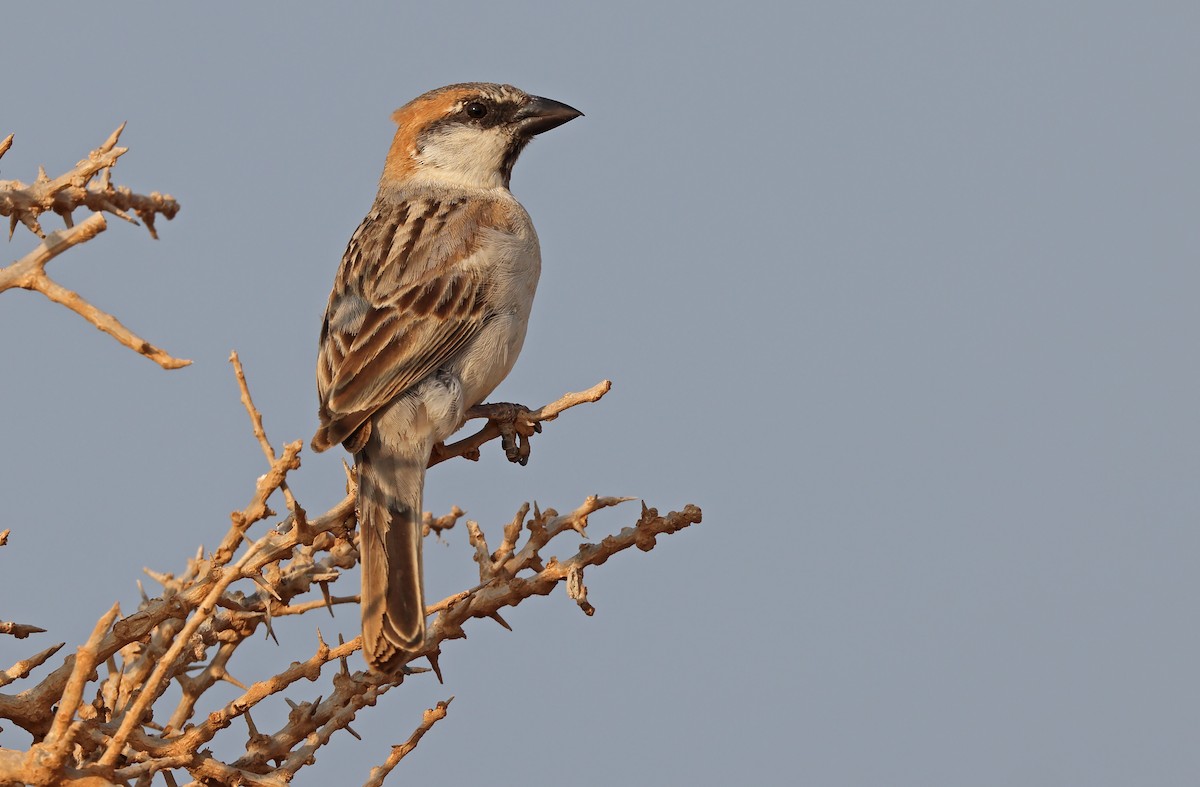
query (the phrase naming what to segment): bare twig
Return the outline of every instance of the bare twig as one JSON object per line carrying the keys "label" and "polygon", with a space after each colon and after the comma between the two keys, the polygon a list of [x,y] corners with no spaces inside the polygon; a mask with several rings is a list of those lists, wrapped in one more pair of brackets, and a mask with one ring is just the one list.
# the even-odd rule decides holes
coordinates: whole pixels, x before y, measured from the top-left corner
{"label": "bare twig", "polygon": [[63,647],[66,643],[60,643],[42,651],[27,659],[18,661],[11,667],[0,674],[0,687],[7,685],[17,680],[26,678],[32,670],[44,663]]}
{"label": "bare twig", "polygon": [[47,630],[33,625],[15,623],[15,622],[0,621],[0,635],[11,635],[18,639],[23,639],[34,633],[42,633]]}
{"label": "bare twig", "polygon": [[[268,462],[273,465],[276,461],[276,454],[265,433],[260,412],[253,403],[240,359],[236,351],[231,351],[229,359],[234,368],[241,395],[241,400],[251,420],[254,434],[258,440]],[[305,519],[305,512],[297,503],[287,483],[283,481],[280,485],[289,509],[295,517],[297,525],[303,528]]]}
{"label": "bare twig", "polygon": [[440,517],[434,518],[430,512],[423,512],[423,536],[427,536],[432,533],[436,534],[440,537],[443,532],[452,529],[457,523],[460,518],[466,513],[455,504],[449,513]]}
{"label": "bare twig", "polygon": [[165,369],[174,369],[189,365],[191,361],[176,358],[134,334],[113,316],[98,309],[76,293],[58,284],[45,273],[45,267],[48,262],[69,248],[89,240],[106,228],[106,222],[102,214],[97,213],[71,228],[51,233],[38,246],[15,263],[0,269],[0,292],[16,287],[39,292],[52,301],[67,307],[122,344],[154,361]]}
{"label": "bare twig", "polygon": [[84,687],[91,677],[95,665],[99,660],[99,646],[119,613],[119,604],[114,604],[106,614],[100,619],[86,643],[77,651],[72,672],[60,701],[50,731],[39,746],[35,747],[33,759],[51,778],[37,783],[50,783],[61,772],[72,749],[77,728],[72,722],[80,707]]}
{"label": "bare twig", "polygon": [[[52,301],[70,309],[124,345],[170,370],[189,365],[190,361],[176,358],[134,334],[113,316],[95,307],[77,293],[58,284],[45,271],[46,263],[70,248],[93,238],[108,227],[102,212],[107,212],[136,224],[127,211],[137,212],[155,238],[154,219],[158,213],[172,219],[180,207],[172,198],[154,193],[148,196],[137,195],[124,188],[113,187],[109,179],[111,168],[128,149],[115,146],[125,125],[121,125],[100,148],[93,151],[71,171],[52,180],[41,169],[34,183],[28,185],[19,181],[0,181],[0,214],[10,218],[9,236],[19,222],[44,240],[20,260],[0,269],[0,292],[14,287],[39,292]],[[44,212],[55,212],[62,216],[68,228],[45,235],[38,218]],[[73,224],[73,211],[80,208],[96,211],[79,225]],[[0,144],[0,157],[12,145],[11,135]],[[90,183],[97,174],[101,175],[98,185]]]}
{"label": "bare twig", "polygon": [[[643,507],[641,516],[636,524],[602,540],[599,544],[584,544],[575,555],[563,562],[553,558],[543,564],[540,549],[556,536],[568,530],[581,531],[590,512],[618,504],[628,499],[591,497],[571,514],[559,516],[549,509],[528,523],[529,538],[524,547],[502,562],[485,560],[486,545],[480,532],[476,549],[476,558],[481,564],[481,584],[473,589],[436,605],[438,616],[429,627],[425,644],[419,655],[435,654],[444,640],[466,637],[461,625],[470,618],[494,617],[502,608],[516,605],[532,595],[547,595],[560,582],[566,581],[574,571],[582,572],[585,567],[601,565],[613,555],[634,546],[646,552],[654,547],[657,536],[676,532],[701,521],[701,510],[689,504],[681,511],[659,516],[657,509]],[[522,571],[535,571],[532,576],[521,576]]]}
{"label": "bare twig", "polygon": [[[51,180],[42,169],[33,183],[26,184],[16,180],[0,181],[0,215],[10,216],[10,237],[18,221],[39,237],[45,237],[37,218],[43,213],[52,212],[61,215],[69,228],[72,224],[71,215],[78,208],[108,212],[134,224],[139,223],[129,215],[129,210],[135,213],[144,221],[151,236],[157,238],[153,219],[160,214],[170,220],[178,213],[179,205],[172,197],[154,192],[149,195],[137,194],[126,188],[113,186],[110,179],[111,169],[128,149],[116,145],[126,124],[121,124],[100,147],[92,151],[70,171]],[[9,135],[0,145],[0,157],[11,147],[13,136]],[[92,181],[99,174],[99,182]]]}
{"label": "bare twig", "polygon": [[446,717],[449,704],[454,700],[452,696],[446,700],[439,701],[435,707],[424,712],[422,721],[405,743],[393,746],[390,754],[382,765],[371,769],[368,780],[364,783],[364,787],[381,787],[388,774],[394,769],[405,756],[415,748],[421,739],[437,722]]}
{"label": "bare twig", "polygon": [[173,644],[157,665],[137,699],[125,714],[120,726],[112,738],[99,762],[100,767],[113,768],[130,733],[140,722],[147,708],[158,696],[168,672],[189,642],[192,635],[213,612],[220,597],[231,583],[246,576],[243,572],[256,552],[252,547],[233,567],[224,569],[220,578],[176,637]]}

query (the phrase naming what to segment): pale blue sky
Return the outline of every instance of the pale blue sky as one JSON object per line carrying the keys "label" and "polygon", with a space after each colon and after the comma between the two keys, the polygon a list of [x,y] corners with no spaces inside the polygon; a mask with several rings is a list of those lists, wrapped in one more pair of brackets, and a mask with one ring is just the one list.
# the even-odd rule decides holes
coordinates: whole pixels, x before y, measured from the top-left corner
{"label": "pale blue sky", "polygon": [[[758,784],[867,785],[1194,785],[1200,776],[1200,602],[1200,372],[1196,365],[1200,184],[1200,13],[1194,3],[890,3],[730,4],[598,3],[259,5],[246,9],[14,5],[2,11],[0,135],[17,134],[0,177],[30,179],[40,163],[57,175],[128,120],[118,183],[172,193],[184,208],[156,242],[123,223],[53,263],[51,273],[194,367],[165,373],[34,294],[0,296],[5,433],[0,481],[10,545],[0,551],[0,616],[52,629],[23,643],[0,638],[3,665],[55,641],[79,642],[114,599],[133,610],[142,566],[176,572],[200,543],[212,547],[264,468],[225,357],[238,349],[273,441],[308,440],[315,426],[314,357],[321,312],[344,244],[371,202],[398,105],[429,88],[462,80],[504,81],[580,108],[587,116],[539,139],[524,154],[512,181],[542,237],[544,272],[523,356],[498,396],[535,405],[611,377],[611,396],[546,427],[526,468],[509,465],[494,445],[479,464],[443,465],[429,475],[426,505],[439,514],[456,502],[494,534],[525,499],[565,510],[592,493],[639,496],[663,509],[702,505],[704,523],[586,575],[597,616],[586,619],[561,591],[507,615],[516,633],[479,621],[441,657],[447,685],[417,678],[357,719],[363,743],[340,734],[298,784],[358,784],[439,698],[457,695],[449,714],[394,776],[395,783]],[[313,648],[315,624],[330,638],[357,633],[356,610],[277,627],[285,649],[261,642],[237,674],[246,682]],[[427,547],[428,592],[436,598],[470,585],[474,568],[463,531]],[[292,487],[311,513],[341,497],[341,456],[306,454]],[[633,521],[634,505],[594,521],[593,538]],[[33,238],[19,229],[3,260],[23,255]],[[6,728],[0,745],[25,745],[25,734]]]}

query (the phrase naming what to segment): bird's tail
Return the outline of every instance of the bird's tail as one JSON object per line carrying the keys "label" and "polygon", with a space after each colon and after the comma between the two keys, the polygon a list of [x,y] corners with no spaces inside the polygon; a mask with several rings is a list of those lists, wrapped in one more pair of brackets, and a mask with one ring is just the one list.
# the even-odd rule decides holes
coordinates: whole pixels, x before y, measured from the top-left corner
{"label": "bird's tail", "polygon": [[356,457],[358,472],[359,544],[362,570],[361,598],[363,650],[368,666],[380,672],[395,673],[422,644],[425,633],[422,557],[422,491],[427,458],[415,445],[401,454],[372,439]]}

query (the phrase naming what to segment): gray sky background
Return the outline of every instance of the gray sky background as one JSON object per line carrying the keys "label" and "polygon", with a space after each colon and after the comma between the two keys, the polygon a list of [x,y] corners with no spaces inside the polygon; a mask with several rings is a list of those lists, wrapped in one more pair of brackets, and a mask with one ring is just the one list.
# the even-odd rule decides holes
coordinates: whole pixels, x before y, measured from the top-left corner
{"label": "gray sky background", "polygon": [[[0,19],[4,72],[0,135],[17,134],[0,176],[31,180],[39,163],[56,176],[128,120],[117,183],[174,194],[184,208],[156,242],[124,223],[52,263],[52,274],[194,367],[165,373],[39,296],[11,291],[0,298],[4,424],[0,492],[11,545],[0,551],[0,615],[51,629],[22,643],[0,638],[4,665],[58,640],[78,644],[114,599],[133,611],[142,566],[177,572],[199,544],[214,545],[264,469],[225,357],[237,348],[274,443],[310,438],[315,426],[314,357],[321,312],[343,247],[370,204],[392,131],[389,112],[425,89],[463,80],[505,81],[579,107],[587,116],[537,140],[518,164],[512,188],[533,216],[543,242],[544,272],[523,357],[497,397],[537,405],[611,377],[611,396],[547,426],[526,469],[509,465],[493,444],[479,464],[453,463],[429,474],[426,507],[440,514],[457,502],[494,535],[525,499],[566,510],[591,493],[638,496],[664,510],[700,504],[704,523],[586,575],[597,615],[587,620],[561,590],[509,614],[515,634],[479,621],[441,657],[447,685],[416,678],[358,717],[362,743],[340,734],[298,784],[358,784],[439,698],[457,696],[450,713],[392,778],[398,783],[728,784],[901,785],[1194,785],[1199,777],[1200,375],[1196,362],[1200,184],[1200,12],[1194,3],[837,3],[740,5],[607,2],[455,4],[256,5],[251,8],[8,5]],[[357,633],[357,609],[279,626],[284,649],[263,642],[235,674],[249,682],[315,647],[314,624],[329,638]],[[428,594],[436,599],[472,584],[474,566],[464,531],[427,546]],[[292,487],[311,513],[341,498],[341,455],[305,453]],[[593,539],[633,522],[637,503],[593,521]],[[34,240],[20,228],[3,259],[21,256]],[[4,729],[0,745],[26,745],[23,731]]]}

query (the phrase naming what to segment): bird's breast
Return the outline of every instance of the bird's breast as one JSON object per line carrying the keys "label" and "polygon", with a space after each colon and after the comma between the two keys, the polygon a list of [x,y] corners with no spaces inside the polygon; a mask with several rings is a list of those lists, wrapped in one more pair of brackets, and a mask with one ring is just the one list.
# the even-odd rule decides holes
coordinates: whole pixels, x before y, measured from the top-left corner
{"label": "bird's breast", "polygon": [[482,402],[510,372],[523,345],[532,304],[540,272],[540,253],[536,236],[530,226],[528,234],[523,236],[508,234],[494,239],[486,245],[488,250],[477,262],[488,267],[486,304],[487,318],[477,337],[464,351],[457,366],[467,408]]}

